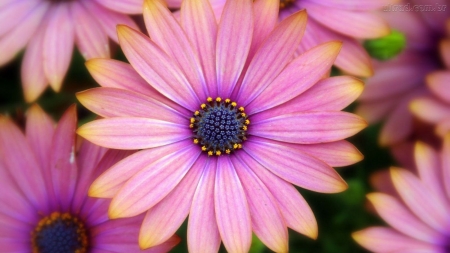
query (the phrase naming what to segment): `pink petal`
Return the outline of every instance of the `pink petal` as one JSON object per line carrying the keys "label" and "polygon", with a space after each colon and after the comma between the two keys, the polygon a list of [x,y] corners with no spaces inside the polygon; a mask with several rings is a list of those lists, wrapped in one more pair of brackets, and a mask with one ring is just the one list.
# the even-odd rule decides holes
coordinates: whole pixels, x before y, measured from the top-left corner
{"label": "pink petal", "polygon": [[151,97],[160,98],[164,97],[144,80],[133,68],[130,64],[110,59],[93,59],[86,62],[86,65],[90,73],[93,77],[101,86],[105,87],[118,88],[128,90],[147,95]]}
{"label": "pink petal", "polygon": [[71,18],[70,9],[71,5],[67,4],[60,4],[53,6],[49,12],[49,19],[47,27],[45,29],[43,53],[44,57],[43,61],[44,71],[46,76],[50,83],[50,85],[55,91],[59,91],[69,66],[72,54],[75,35],[73,19]]}
{"label": "pink petal", "polygon": [[244,149],[250,156],[276,175],[287,181],[309,190],[327,193],[331,193],[340,192],[346,189],[347,185],[337,172],[324,162],[306,154],[298,150],[293,149],[289,146],[280,143],[254,137],[248,140],[243,146]]}
{"label": "pink petal", "polygon": [[122,160],[104,172],[93,182],[89,190],[89,195],[93,197],[111,198],[115,196],[121,187],[133,176],[150,164],[152,164],[157,161],[161,157],[165,157],[172,154],[191,143],[191,140],[187,140],[172,144],[146,150],[142,150]]}
{"label": "pink petal", "polygon": [[173,101],[176,102],[194,112],[200,104],[200,100],[181,70],[171,57],[169,56],[146,36],[128,27],[119,25],[118,30],[119,39],[122,49],[133,67],[145,80],[161,93]]}
{"label": "pink petal", "polygon": [[2,52],[0,55],[0,66],[5,64],[14,58],[17,53],[27,44],[41,24],[41,20],[47,12],[50,4],[46,3],[41,3],[23,20],[13,29],[9,32],[2,36],[0,43],[0,52]]}
{"label": "pink petal", "polygon": [[250,64],[243,80],[243,82],[238,93],[238,103],[245,106],[257,97],[280,73],[284,68],[292,59],[294,53],[299,44],[306,26],[306,22],[307,16],[305,11],[300,11],[283,20],[264,41],[258,48]]}
{"label": "pink petal", "polygon": [[195,51],[198,52],[205,80],[204,81],[208,84],[206,88],[210,97],[217,97],[217,88],[215,63],[216,47],[217,25],[213,11],[209,0],[186,0],[182,2],[181,11],[181,24]]}
{"label": "pink petal", "polygon": [[[338,9],[327,9],[317,4],[310,3],[307,1],[302,1],[301,6],[307,9],[310,16],[315,20],[328,28],[348,36],[358,38],[375,38],[388,35],[390,31],[388,24],[382,17],[374,13],[368,12],[356,12]],[[345,16],[345,19],[341,18]]]}
{"label": "pink petal", "polygon": [[391,168],[391,177],[397,191],[411,211],[423,221],[433,228],[444,233],[448,230],[449,219],[448,216],[449,205],[445,199],[441,199],[438,195],[434,195],[426,185],[410,172],[402,169]]}
{"label": "pink petal", "polygon": [[147,213],[142,224],[139,236],[139,244],[141,248],[148,248],[162,243],[172,236],[176,232],[188,215],[194,195],[196,189],[204,169],[209,169],[208,160],[206,156],[201,156],[189,170],[182,180],[173,191],[151,209]]}
{"label": "pink petal", "polygon": [[380,216],[384,220],[391,226],[404,234],[421,241],[425,241],[431,243],[439,240],[443,236],[425,224],[420,220],[413,214],[399,201],[395,198],[386,194],[380,193],[371,193],[367,195],[367,197],[373,205]]}
{"label": "pink petal", "polygon": [[[420,247],[426,247],[428,244],[424,242],[411,238],[400,233],[390,228],[380,227],[372,227],[356,232],[352,234],[353,239],[365,248],[371,251],[376,252],[397,252],[403,249],[412,249]],[[431,252],[436,252],[434,251],[428,251]]]}
{"label": "pink petal", "polygon": [[356,114],[361,116],[362,117],[370,124],[376,123],[384,119],[391,112],[392,108],[394,108],[398,102],[398,100],[396,99],[389,98],[387,99],[370,102],[360,102],[357,107],[355,111]]}
{"label": "pink petal", "polygon": [[438,123],[435,129],[435,134],[442,138],[443,137],[449,132],[450,132],[450,119],[447,119],[443,121]]}
{"label": "pink petal", "polygon": [[186,78],[202,102],[207,99],[207,92],[208,92],[201,68],[201,64],[197,54],[183,29],[182,28],[169,10],[168,10],[163,1],[155,0],[146,0],[144,6],[144,18],[148,32],[152,41],[156,43],[161,48],[175,61],[183,72]]}
{"label": "pink petal", "polygon": [[449,68],[450,70],[450,39],[442,39],[439,45],[439,48],[441,53],[441,57],[444,63],[448,70]]}
{"label": "pink petal", "polygon": [[450,71],[435,71],[428,75],[427,74],[426,81],[427,85],[433,94],[438,97],[444,101],[448,103],[450,103],[450,92],[448,88],[448,84],[450,83]]}
{"label": "pink petal", "polygon": [[110,58],[110,51],[108,37],[105,31],[100,24],[85,8],[82,4],[76,3],[72,5],[72,14],[73,22],[75,22],[75,27],[76,43],[81,53],[85,59],[98,58]]}
{"label": "pink petal", "polygon": [[188,117],[179,112],[168,104],[165,103],[144,95],[130,91],[112,88],[96,88],[84,91],[77,94],[78,99],[86,108],[103,117],[137,117],[148,118],[166,121],[174,123],[184,122],[182,121],[188,122]]}
{"label": "pink petal", "polygon": [[249,55],[249,59],[253,58],[254,54],[259,47],[269,34],[273,31],[278,20],[279,0],[256,0],[253,4],[253,13],[258,15],[254,15],[254,26],[252,39],[252,43],[250,49]]}
{"label": "pink petal", "polygon": [[101,0],[94,0],[96,1],[105,7],[120,13],[133,14],[141,14],[143,10],[143,0],[123,0],[119,1]]}
{"label": "pink petal", "polygon": [[136,117],[125,117],[123,118],[111,118],[96,120],[83,125],[77,131],[78,134],[96,144],[105,147],[119,149],[141,149],[157,147],[186,139],[192,135],[192,131],[187,127],[188,121],[185,126],[165,121]]}
{"label": "pink petal", "polygon": [[360,161],[364,158],[363,154],[353,145],[350,142],[343,140],[339,141],[326,143],[315,144],[301,145],[295,145],[295,148],[309,155],[317,158],[323,161],[333,167],[339,167],[351,165]]}
{"label": "pink petal", "polygon": [[251,170],[245,163],[238,159],[232,159],[236,157],[231,157],[234,166],[244,189],[249,207],[252,225],[252,229],[254,232],[268,248],[275,252],[288,252],[288,236],[286,224],[278,206],[277,201],[263,182]]}
{"label": "pink petal", "polygon": [[127,182],[114,197],[109,208],[109,218],[131,217],[139,214],[153,207],[172,191],[184,177],[197,159],[201,151],[196,145],[191,144],[167,156],[163,157],[144,168],[130,179]]}
{"label": "pink petal", "polygon": [[0,22],[2,25],[0,28],[0,36],[2,36],[8,32],[13,29],[29,15],[41,2],[36,0],[22,1],[4,1],[0,6]]}
{"label": "pink petal", "polygon": [[325,73],[329,70],[337,55],[341,46],[341,43],[335,42],[330,42],[316,47],[306,52],[291,62],[286,67],[274,81],[254,100],[247,106],[248,114],[253,114],[261,111],[266,110],[281,104],[297,96],[318,82],[317,81],[323,77]]}
{"label": "pink petal", "polygon": [[48,81],[45,75],[43,65],[41,64],[43,61],[43,56],[42,52],[44,35],[44,31],[37,31],[34,37],[28,44],[21,67],[21,77],[25,100],[28,102],[32,102],[36,100],[44,91],[48,85]]}
{"label": "pink petal", "polygon": [[450,184],[448,183],[450,179],[450,156],[447,154],[450,154],[450,134],[446,134],[444,138],[444,140],[442,150],[440,156],[440,160],[442,165],[442,171],[440,175],[442,176],[442,182],[444,182],[444,186],[446,191],[447,196],[450,200]]}
{"label": "pink petal", "polygon": [[28,143],[26,138],[16,125],[8,118],[4,116],[0,116],[0,157],[2,157],[2,163],[8,170],[16,185],[22,191],[24,195],[37,211],[47,212],[49,200],[46,185],[46,180],[47,176],[43,174],[43,170],[40,165],[39,161]]}
{"label": "pink petal", "polygon": [[252,1],[246,0],[239,1],[226,1],[218,29],[216,50],[217,54],[216,63],[218,93],[222,98],[228,98],[236,84],[246,61],[249,51],[251,45],[253,29]]}
{"label": "pink petal", "polygon": [[415,116],[424,121],[430,123],[435,124],[446,119],[450,118],[450,112],[449,110],[450,106],[440,101],[433,97],[429,96],[425,96],[413,100],[410,105],[410,109]]}
{"label": "pink petal", "polygon": [[382,128],[379,138],[380,145],[385,146],[390,146],[399,143],[403,141],[412,133],[413,129],[413,119],[408,107],[410,99],[409,97],[404,97],[393,109],[392,107],[390,113]]}
{"label": "pink petal", "polygon": [[321,0],[319,4],[327,6],[334,8],[343,9],[363,11],[366,11],[384,8],[390,4],[394,4],[400,1],[398,0],[368,0],[364,1],[356,0]]}
{"label": "pink petal", "polygon": [[270,191],[273,196],[276,200],[287,226],[311,238],[316,239],[318,234],[317,224],[312,211],[305,200],[295,188],[294,186],[275,175],[265,168],[251,157],[243,151],[235,154],[243,162],[249,167]]}
{"label": "pink petal", "polygon": [[214,197],[215,209],[218,229],[224,245],[228,252],[244,253],[249,251],[252,238],[252,230],[250,212],[244,190],[235,169],[228,156],[223,156],[218,158],[216,178],[215,182]]}
{"label": "pink petal", "polygon": [[[341,140],[346,138],[352,136],[367,126],[366,122],[358,116],[347,112],[299,112],[279,115],[259,121],[252,120],[251,126],[248,132],[249,134],[274,140],[292,143],[307,144],[330,142]],[[260,114],[270,113],[270,110]]]}
{"label": "pink petal", "polygon": [[204,170],[198,185],[191,205],[188,223],[187,234],[187,240],[189,252],[208,253],[219,252],[220,243],[221,239],[219,233],[215,214],[214,201],[214,193],[216,170],[217,159],[209,159],[209,164]]}

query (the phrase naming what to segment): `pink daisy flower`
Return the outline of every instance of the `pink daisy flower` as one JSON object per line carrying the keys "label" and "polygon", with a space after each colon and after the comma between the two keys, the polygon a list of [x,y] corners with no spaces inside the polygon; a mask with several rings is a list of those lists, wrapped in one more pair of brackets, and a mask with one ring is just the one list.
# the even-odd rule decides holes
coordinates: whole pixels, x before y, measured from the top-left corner
{"label": "pink daisy flower", "polygon": [[21,74],[25,100],[31,102],[38,98],[49,83],[53,90],[59,91],[69,66],[74,46],[76,44],[82,55],[87,59],[99,57],[110,57],[109,38],[117,42],[116,24],[124,24],[136,28],[134,21],[121,11],[117,12],[106,7],[108,6],[121,3],[126,6],[128,1],[119,0],[115,1],[71,0],[3,0],[0,4],[0,58],[0,67],[12,60],[19,51],[27,47],[21,67]]}
{"label": "pink daisy flower", "polygon": [[[0,238],[1,252],[33,252],[37,253],[54,252],[77,253],[98,252],[141,252],[137,238],[143,216],[137,216],[129,219],[109,220],[107,212],[110,201],[87,197],[88,187],[96,176],[114,163],[133,152],[127,151],[116,151],[104,149],[85,141],[76,152],[75,133],[77,120],[75,107],[71,107],[63,116],[56,129],[51,119],[36,105],[30,108],[27,114],[26,135],[7,117],[0,115],[0,183],[2,187],[0,194]],[[173,236],[168,241],[144,252],[163,253],[167,252],[179,242],[179,237]]]}
{"label": "pink daisy flower", "polygon": [[[125,26],[118,27],[120,45],[131,65],[108,59],[88,60],[87,66],[93,76],[103,87],[89,90],[78,94],[78,98],[83,105],[105,118],[88,123],[77,129],[80,135],[99,145],[119,149],[142,149],[116,164],[95,181],[88,192],[91,196],[113,198],[109,211],[110,218],[131,217],[147,211],[139,236],[140,247],[145,248],[162,243],[176,231],[188,215],[188,246],[190,252],[217,252],[222,240],[228,252],[248,252],[251,243],[252,231],[274,252],[288,252],[288,227],[311,238],[317,238],[317,225],[311,209],[292,184],[314,191],[332,193],[343,191],[348,187],[332,166],[345,166],[361,160],[362,156],[356,148],[344,139],[360,131],[366,124],[362,117],[339,111],[356,99],[364,87],[360,80],[344,76],[324,79],[339,52],[341,42],[331,42],[320,45],[295,58],[293,57],[306,26],[306,11],[295,13],[278,24],[268,23],[260,15],[263,10],[277,7],[264,0],[228,0],[224,8],[220,23],[216,22],[212,7],[207,0],[185,0],[182,4],[179,22],[161,1],[149,0],[145,2],[144,17],[150,37]],[[259,49],[251,52],[252,45]]]}
{"label": "pink daisy flower", "polygon": [[[380,134],[379,141],[382,146],[389,146],[401,143],[409,138],[415,130],[415,124],[409,108],[410,102],[415,98],[428,93],[425,84],[425,78],[427,74],[440,68],[440,62],[436,46],[445,35],[445,22],[449,14],[448,7],[445,11],[423,12],[406,11],[402,12],[385,12],[385,17],[393,28],[405,34],[407,41],[406,49],[398,56],[388,62],[375,62],[375,75],[367,80],[365,90],[359,99],[360,103],[357,109],[357,113],[367,119],[369,123],[375,123],[383,120],[385,121]],[[415,4],[431,4],[435,6],[435,2],[424,1],[414,1]],[[450,5],[450,1],[444,0],[438,3]],[[412,6],[412,2],[403,2],[404,6],[408,3]]]}
{"label": "pink daisy flower", "polygon": [[352,236],[363,247],[373,252],[406,252],[447,253],[450,249],[450,216],[448,215],[450,208],[450,135],[446,135],[443,148],[440,153],[424,143],[418,142],[415,146],[414,155],[417,175],[405,169],[395,168],[390,168],[390,177],[382,187],[386,193],[369,193],[367,197],[377,212],[390,227],[372,227],[356,232]]}

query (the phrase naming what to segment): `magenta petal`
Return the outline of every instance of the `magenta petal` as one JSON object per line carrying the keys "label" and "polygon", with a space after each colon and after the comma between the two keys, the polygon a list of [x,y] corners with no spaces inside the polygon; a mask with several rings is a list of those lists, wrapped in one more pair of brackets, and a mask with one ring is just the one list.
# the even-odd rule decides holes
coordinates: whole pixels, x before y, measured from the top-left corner
{"label": "magenta petal", "polygon": [[249,55],[249,59],[253,58],[254,54],[259,47],[269,34],[273,31],[276,24],[278,20],[279,0],[256,0],[253,4],[253,13],[258,15],[254,15],[254,26],[252,39],[252,43],[250,49]]}
{"label": "magenta petal", "polygon": [[190,85],[192,86],[200,100],[206,100],[208,92],[202,71],[200,61],[196,51],[182,28],[172,14],[165,5],[164,1],[149,0],[144,3],[144,18],[150,38],[172,58],[178,65],[183,72]]}
{"label": "magenta petal", "polygon": [[160,48],[146,36],[128,27],[119,25],[118,30],[119,39],[122,49],[133,67],[148,83],[161,93],[173,101],[176,102],[190,110],[195,111],[200,103],[199,99],[189,82],[176,62]]}
{"label": "magenta petal", "polygon": [[139,244],[141,248],[148,248],[162,243],[172,236],[176,232],[188,215],[197,185],[205,168],[209,170],[206,156],[200,156],[199,158],[189,170],[182,180],[173,191],[151,209],[147,213],[142,224],[139,236]]}
{"label": "magenta petal", "polygon": [[236,154],[242,162],[244,162],[251,169],[270,191],[273,196],[276,200],[287,226],[298,232],[314,239],[316,239],[318,234],[318,227],[313,213],[306,201],[295,188],[293,185],[280,178],[272,173],[243,151]]}
{"label": "magenta petal", "polygon": [[287,181],[307,189],[314,191],[326,193],[331,193],[340,192],[346,189],[347,185],[335,170],[325,163],[298,150],[293,149],[281,143],[255,137],[248,140],[243,146],[244,149],[250,156],[276,175]]}
{"label": "magenta petal", "polygon": [[106,33],[100,24],[85,8],[82,4],[77,3],[72,5],[72,12],[73,22],[75,22],[75,27],[76,43],[81,53],[85,59],[98,58],[110,58],[110,53],[108,37]]}
{"label": "magenta petal", "polygon": [[301,112],[297,113],[291,113],[282,115],[278,115],[264,120],[258,121],[252,120],[251,127],[247,133],[257,136],[285,142],[304,144],[309,144],[331,142],[341,140],[346,138],[352,136],[367,126],[366,122],[358,116],[347,112]]}
{"label": "magenta petal", "polygon": [[215,214],[214,201],[214,194],[217,159],[209,159],[209,163],[205,168],[196,190],[191,206],[188,223],[187,234],[187,240],[189,252],[208,253],[219,252],[220,243],[221,239],[219,233]]}
{"label": "magenta petal", "polygon": [[109,118],[96,120],[83,125],[77,131],[78,134],[92,142],[98,145],[105,147],[117,149],[140,149],[151,148],[169,144],[189,138],[192,134],[192,131],[186,126],[165,121],[136,117],[125,117],[123,118]]}
{"label": "magenta petal", "polygon": [[286,224],[280,211],[276,200],[272,194],[266,186],[250,168],[244,163],[238,159],[232,159],[236,157],[231,157],[234,166],[244,189],[249,207],[252,224],[252,228],[254,232],[262,242],[274,252],[288,252],[288,236]]}
{"label": "magenta petal", "polygon": [[218,93],[222,98],[228,98],[234,88],[244,66],[248,55],[252,40],[253,26],[253,20],[252,1],[246,0],[240,1],[226,1],[218,29],[216,51],[217,55],[216,62]]}
{"label": "magenta petal", "polygon": [[248,204],[243,187],[233,165],[228,156],[218,157],[214,194],[214,199],[216,216],[219,232],[225,247],[229,252],[244,253],[249,251],[252,238],[252,230],[250,213]]}
{"label": "magenta petal", "polygon": [[103,117],[141,117],[167,121],[173,123],[188,122],[188,118],[174,108],[170,107],[171,101],[167,104],[163,101],[159,101],[153,98],[130,91],[112,88],[94,88],[77,94],[78,99],[86,108]]}
{"label": "magenta petal", "polygon": [[29,15],[37,5],[42,3],[39,1],[34,0],[24,1],[4,1],[0,5],[0,24],[2,24],[0,27],[0,37],[13,29]]}
{"label": "magenta petal", "polygon": [[153,207],[173,190],[179,183],[195,162],[200,154],[201,150],[195,145],[191,144],[167,156],[161,158],[155,162],[147,166],[131,178],[127,182],[114,197],[109,208],[109,218],[131,217],[141,213]]}
{"label": "magenta petal", "polygon": [[246,106],[249,115],[258,112],[269,109],[292,99],[308,89],[319,81],[331,67],[341,47],[341,43],[337,42],[329,42],[316,47],[306,52],[288,64],[283,70],[278,77],[273,80],[269,86],[254,100],[250,104]]}
{"label": "magenta petal", "polygon": [[293,148],[297,149],[307,154],[317,158],[323,161],[333,167],[339,167],[351,165],[362,160],[363,160],[364,156],[354,145],[347,141],[343,140],[339,141],[326,143],[312,144],[305,145],[291,144]]}
{"label": "magenta petal", "polygon": [[249,65],[238,94],[238,103],[245,106],[257,97],[284,68],[292,59],[294,53],[299,44],[306,26],[306,22],[307,16],[305,11],[300,11],[283,20],[269,35],[259,47]]}
{"label": "magenta petal", "polygon": [[181,24],[194,49],[198,52],[202,68],[204,74],[205,82],[208,84],[206,88],[210,97],[217,97],[217,90],[215,62],[216,50],[217,23],[209,0],[186,0],[182,2],[181,11]]}
{"label": "magenta petal", "polygon": [[92,184],[89,190],[89,195],[95,197],[111,198],[115,196],[121,187],[133,176],[150,164],[152,164],[161,157],[165,157],[190,144],[192,140],[187,140],[172,144],[150,149],[140,151],[122,160],[101,174]]}

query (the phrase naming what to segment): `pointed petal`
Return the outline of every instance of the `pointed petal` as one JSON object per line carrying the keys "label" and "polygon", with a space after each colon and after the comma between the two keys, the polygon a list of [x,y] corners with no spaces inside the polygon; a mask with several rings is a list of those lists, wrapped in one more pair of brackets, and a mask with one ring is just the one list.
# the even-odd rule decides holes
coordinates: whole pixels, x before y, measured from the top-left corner
{"label": "pointed petal", "polygon": [[441,239],[442,235],[425,224],[420,220],[413,214],[399,201],[395,198],[386,194],[380,193],[371,193],[367,195],[367,197],[373,205],[380,216],[391,226],[401,232],[418,240],[424,241],[432,243]]}
{"label": "pointed petal", "polygon": [[112,88],[94,88],[76,94],[78,99],[86,108],[103,117],[140,117],[161,120],[176,123],[188,121],[188,117],[183,115],[175,109],[164,103],[150,97],[130,91]]}
{"label": "pointed petal", "polygon": [[303,145],[295,145],[295,148],[307,154],[317,158],[323,161],[333,167],[339,167],[351,165],[360,161],[363,160],[364,156],[354,145],[347,141],[343,140],[339,141],[326,143]]}
{"label": "pointed petal", "polygon": [[276,175],[287,181],[307,189],[314,191],[326,193],[331,193],[340,192],[346,189],[347,185],[344,180],[340,177],[338,173],[325,163],[298,150],[293,149],[286,145],[280,143],[254,137],[248,140],[243,147],[246,152],[258,162]]}
{"label": "pointed petal", "polygon": [[252,229],[254,232],[266,246],[275,252],[288,252],[288,236],[286,224],[282,215],[279,209],[277,201],[266,186],[248,166],[238,159],[232,159],[236,157],[231,157],[234,166],[244,189],[249,207],[252,224]]}
{"label": "pointed petal", "polygon": [[151,0],[146,0],[144,6],[144,18],[150,38],[172,58],[178,65],[183,72],[187,80],[194,90],[201,101],[204,101],[207,97],[207,87],[203,75],[199,58],[195,51],[193,50],[193,46],[182,28],[169,10],[168,10],[163,1]]}
{"label": "pointed petal", "polygon": [[400,101],[393,109],[392,107],[390,113],[382,128],[379,138],[379,142],[381,146],[389,146],[400,143],[408,137],[412,133],[413,129],[413,118],[408,108],[409,98],[407,97]]}
{"label": "pointed petal", "polygon": [[358,103],[358,107],[357,105],[355,112],[358,116],[359,115],[365,119],[369,124],[373,124],[381,121],[388,116],[388,115],[398,102],[398,100],[394,99],[384,99],[384,100],[369,102],[365,102],[363,101]]}
{"label": "pointed petal", "polygon": [[215,214],[214,199],[214,194],[217,159],[209,159],[209,164],[205,168],[194,195],[190,210],[187,232],[187,240],[189,252],[210,253],[218,252],[219,250],[221,239],[219,233]]}
{"label": "pointed petal", "polygon": [[323,143],[337,141],[352,136],[367,126],[367,124],[360,116],[345,112],[299,112],[280,115],[259,121],[252,120],[251,127],[248,132],[249,134],[274,140],[292,143],[306,144]]}
{"label": "pointed petal", "polygon": [[260,95],[247,106],[248,114],[253,114],[261,111],[266,110],[286,102],[302,93],[318,82],[330,68],[334,61],[341,47],[341,43],[337,42],[329,42],[316,47],[306,52],[288,64],[284,70],[280,74]]}
{"label": "pointed petal", "polygon": [[98,58],[110,58],[110,51],[108,37],[105,31],[101,26],[99,22],[89,13],[81,3],[77,3],[72,5],[71,14],[72,12],[73,22],[75,22],[75,29],[76,43],[81,53],[85,59]]}
{"label": "pointed petal", "polygon": [[308,205],[306,201],[295,188],[294,186],[275,175],[243,151],[236,154],[242,162],[246,164],[264,184],[270,191],[273,196],[276,200],[279,208],[286,222],[287,226],[302,234],[303,234],[313,239],[317,239],[318,231],[317,223],[311,209]]}
{"label": "pointed petal", "polygon": [[204,81],[208,84],[206,88],[210,97],[217,97],[216,68],[215,70],[216,43],[218,26],[209,0],[186,0],[182,2],[181,11],[181,24],[187,36],[191,42],[195,51],[198,52],[205,80]]}
{"label": "pointed petal", "polygon": [[144,118],[130,117],[124,118],[113,118],[101,119],[90,122],[78,128],[77,133],[83,137],[96,144],[105,147],[119,149],[139,149],[152,148],[176,142],[188,138],[192,135],[192,131],[186,126],[165,121]]}
{"label": "pointed petal", "polygon": [[197,185],[204,170],[209,168],[206,156],[200,156],[199,158],[189,170],[182,180],[171,193],[151,209],[147,213],[142,224],[139,236],[139,244],[141,248],[146,249],[162,243],[172,236],[176,232],[188,215]]}
{"label": "pointed petal", "polygon": [[224,7],[218,30],[217,38],[216,53],[217,53],[216,62],[218,93],[222,97],[229,97],[238,80],[247,58],[251,44],[252,39],[253,27],[252,1],[246,0],[241,0],[237,1],[227,1]]}
{"label": "pointed petal", "polygon": [[307,18],[306,11],[300,11],[283,20],[264,41],[257,50],[250,64],[243,80],[243,82],[238,93],[238,103],[245,107],[249,103],[257,97],[280,73],[291,60],[295,51],[299,44],[306,26],[306,22]]}
{"label": "pointed petal", "polygon": [[254,15],[254,26],[252,39],[252,43],[250,49],[249,55],[249,59],[253,58],[254,54],[259,47],[269,34],[271,33],[278,21],[279,0],[256,0],[253,4],[253,13],[258,15]]}
{"label": "pointed petal", "polygon": [[[450,134],[446,134],[444,138],[443,147],[440,155],[440,159],[442,164],[442,172],[443,182],[450,182],[450,156],[447,154],[450,154]],[[444,183],[445,191],[446,189],[447,198],[449,198],[450,200],[450,184],[448,183]]]}
{"label": "pointed petal", "polygon": [[444,101],[448,103],[450,103],[450,92],[448,88],[448,83],[450,83],[450,71],[437,71],[430,73],[426,78],[426,83],[429,88],[434,95],[438,97]]}
{"label": "pointed petal", "polygon": [[121,46],[127,58],[136,71],[152,86],[161,93],[173,101],[193,111],[197,110],[198,105],[201,104],[199,99],[195,92],[181,70],[171,57],[168,55],[146,36],[132,29],[125,26],[119,25],[117,28]]}
{"label": "pointed petal", "polygon": [[189,170],[197,159],[201,151],[196,145],[192,144],[167,156],[161,158],[152,164],[148,165],[130,179],[127,182],[114,197],[109,208],[109,218],[131,217],[139,214],[153,207],[172,191],[178,184]]}
{"label": "pointed petal", "polygon": [[439,122],[444,120],[450,118],[450,113],[449,108],[450,106],[438,100],[433,97],[428,96],[424,96],[413,100],[410,105],[410,108],[413,114],[423,121],[433,124],[439,123]]}
{"label": "pointed petal", "polygon": [[252,237],[251,219],[248,205],[244,190],[235,169],[228,156],[223,156],[218,158],[214,194],[214,199],[216,216],[219,232],[225,247],[229,252],[242,253],[248,252],[250,248]]}

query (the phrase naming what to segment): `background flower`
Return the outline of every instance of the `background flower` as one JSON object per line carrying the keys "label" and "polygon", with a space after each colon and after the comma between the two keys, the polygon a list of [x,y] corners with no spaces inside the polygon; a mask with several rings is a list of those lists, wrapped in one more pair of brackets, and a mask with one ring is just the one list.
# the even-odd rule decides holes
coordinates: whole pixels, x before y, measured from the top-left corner
{"label": "background flower", "polygon": [[[112,60],[90,60],[87,65],[95,79],[104,87],[80,93],[78,97],[83,105],[105,118],[85,124],[77,131],[80,135],[102,146],[121,149],[144,149],[115,165],[95,181],[90,190],[91,196],[113,198],[108,214],[114,218],[134,216],[147,211],[140,235],[140,245],[144,248],[160,243],[175,232],[189,214],[188,231],[188,247],[191,252],[218,252],[221,239],[229,252],[247,252],[250,246],[252,230],[266,246],[277,252],[287,252],[287,226],[314,239],[317,235],[317,227],[312,211],[291,183],[313,191],[333,193],[345,190],[347,185],[331,166],[344,166],[360,161],[362,157],[355,147],[343,139],[356,133],[366,126],[364,120],[352,114],[339,111],[361,94],[362,82],[350,77],[323,78],[329,70],[339,51],[341,43],[329,42],[316,47],[292,60],[306,25],[306,12],[298,12],[285,19],[279,24],[264,22],[257,8],[279,8],[263,1],[227,1],[219,25],[208,1],[183,1],[180,24],[160,0],[145,2],[144,17],[150,38],[126,26],[118,26],[119,41],[131,65]],[[255,34],[254,29],[268,29],[267,34]]]}
{"label": "background flower", "polygon": [[[62,241],[67,243],[58,244],[61,250],[70,243],[74,243],[74,248],[66,248],[67,252],[74,252],[76,247],[81,252],[140,252],[137,240],[139,225],[144,217],[138,216],[128,219],[108,220],[107,209],[110,201],[87,197],[87,190],[92,181],[97,175],[117,161],[134,152],[108,150],[84,141],[79,149],[76,148],[75,131],[77,121],[75,107],[71,107],[64,115],[55,129],[52,120],[36,105],[31,107],[27,114],[26,131],[25,136],[21,131],[7,116],[0,116],[0,181],[2,188],[0,195],[0,252],[51,252],[51,246],[44,251],[42,247],[57,244]],[[167,252],[180,241],[175,235],[165,243],[148,250],[148,252]],[[80,229],[77,233],[72,229]],[[62,224],[63,216],[66,223]],[[78,239],[72,237],[75,233]]]}

